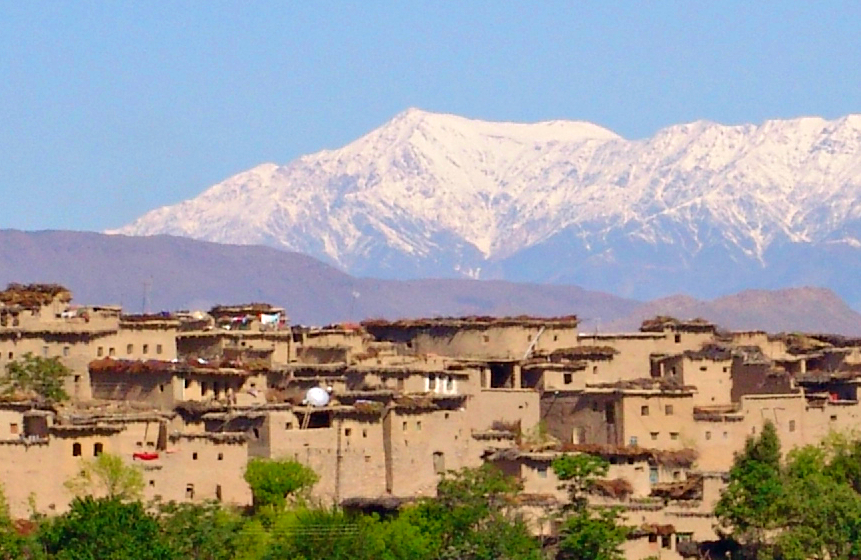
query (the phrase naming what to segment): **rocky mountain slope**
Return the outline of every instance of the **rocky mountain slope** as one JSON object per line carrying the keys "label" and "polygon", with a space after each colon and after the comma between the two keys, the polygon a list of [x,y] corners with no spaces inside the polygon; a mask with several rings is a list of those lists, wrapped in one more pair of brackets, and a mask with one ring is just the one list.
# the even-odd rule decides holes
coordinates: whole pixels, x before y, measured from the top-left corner
{"label": "rocky mountain slope", "polygon": [[847,280],[861,265],[861,115],[830,121],[811,117],[736,127],[700,122],[670,127],[645,140],[630,141],[590,123],[558,121],[530,124],[484,122],[412,109],[345,147],[302,157],[286,165],[265,164],[221,182],[190,201],[152,211],[116,232],[134,235],[170,234],[227,243],[266,245],[310,254],[356,275],[390,278],[469,277],[577,284],[630,297],[653,298],[683,291],[699,297],[713,297],[747,288],[773,288],[811,284],[829,286],[855,306],[861,304],[861,285]]}
{"label": "rocky mountain slope", "polygon": [[827,289],[801,289],[772,292],[748,292],[705,303],[685,296],[645,303],[571,286],[454,279],[396,281],[352,277],[335,268],[307,256],[260,246],[224,245],[168,236],[136,237],[65,231],[27,232],[0,229],[0,286],[10,282],[58,282],[72,289],[77,303],[120,304],[129,312],[154,311],[170,309],[207,309],[214,304],[265,301],[286,307],[293,323],[323,324],[377,317],[392,318],[473,314],[494,315],[541,315],[578,314],[585,330],[635,330],[643,318],[661,314],[673,314],[683,318],[706,317],[728,328],[759,328],[772,331],[799,330],[861,335],[861,317]]}

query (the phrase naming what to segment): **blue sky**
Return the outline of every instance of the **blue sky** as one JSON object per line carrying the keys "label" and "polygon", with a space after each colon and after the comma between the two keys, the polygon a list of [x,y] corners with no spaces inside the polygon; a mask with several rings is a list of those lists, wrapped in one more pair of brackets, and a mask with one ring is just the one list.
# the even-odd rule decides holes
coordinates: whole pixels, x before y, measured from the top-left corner
{"label": "blue sky", "polygon": [[26,2],[0,1],[0,228],[101,230],[125,224],[150,209],[190,198],[230,175],[266,161],[285,163],[300,155],[344,145],[410,107],[493,120],[526,121],[565,119],[593,121],[631,139],[645,137],[668,125],[702,118],[728,124],[811,115],[833,118],[861,110],[861,2],[715,2],[705,7],[693,2],[203,2]]}

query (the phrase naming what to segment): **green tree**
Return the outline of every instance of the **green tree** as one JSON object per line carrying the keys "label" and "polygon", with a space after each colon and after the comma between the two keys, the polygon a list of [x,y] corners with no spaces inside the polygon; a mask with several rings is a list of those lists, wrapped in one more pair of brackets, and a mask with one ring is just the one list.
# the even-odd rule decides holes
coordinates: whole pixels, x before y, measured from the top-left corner
{"label": "green tree", "polygon": [[244,478],[251,488],[255,510],[264,507],[272,507],[279,509],[285,507],[287,498],[291,496],[295,496],[312,487],[318,481],[318,477],[312,469],[296,461],[288,459],[273,460],[269,459],[254,458],[249,461],[244,474]]}
{"label": "green tree", "polygon": [[551,466],[558,478],[562,483],[562,487],[567,490],[572,507],[581,508],[585,506],[588,492],[593,486],[596,480],[607,475],[609,468],[609,464],[604,458],[582,453],[580,454],[565,454],[557,457],[552,461]]}
{"label": "green tree", "polygon": [[271,534],[264,523],[255,516],[247,519],[236,535],[234,540],[235,554],[234,560],[263,560],[269,548],[271,539]]}
{"label": "green tree", "polygon": [[776,538],[776,548],[785,560],[806,560],[811,559],[844,560],[861,558],[861,496],[853,488],[849,480],[835,475],[841,472],[828,464],[826,447],[821,446],[805,446],[789,453],[785,470],[785,500],[781,512],[780,529]]}
{"label": "green tree", "polygon": [[830,458],[825,468],[828,475],[832,478],[847,484],[853,488],[855,492],[861,494],[861,441],[855,437],[850,437],[844,434],[833,433],[828,436],[823,444],[826,453]]}
{"label": "green tree", "polygon": [[430,536],[433,557],[444,559],[486,560],[502,558],[513,559],[540,558],[540,547],[531,536],[527,526],[517,511],[516,497],[521,488],[517,480],[506,475],[492,465],[485,465],[478,468],[446,473],[438,484],[437,497],[423,500],[412,511],[405,513],[421,534]]}
{"label": "green tree", "polygon": [[5,560],[14,560],[40,557],[40,549],[32,539],[19,533],[10,515],[8,506],[2,486],[0,486],[0,559]]}
{"label": "green tree", "polygon": [[384,557],[386,546],[377,529],[378,520],[371,516],[351,515],[339,509],[311,508],[300,507],[279,515],[272,528],[272,541],[265,559],[276,560],[283,558],[311,560],[376,560]]}
{"label": "green tree", "polygon": [[780,461],[780,442],[773,424],[766,421],[758,438],[747,438],[744,450],[736,456],[729,474],[729,483],[715,508],[721,531],[741,545],[745,556],[755,558],[761,555],[767,556],[771,552],[773,543],[771,537],[780,525],[786,495]]}
{"label": "green tree", "polygon": [[563,520],[560,530],[559,553],[557,558],[564,559],[597,560],[620,560],[624,558],[621,549],[627,538],[630,529],[623,525],[619,508],[595,508],[583,507],[570,512]]}
{"label": "green tree", "polygon": [[160,505],[158,518],[162,532],[170,548],[182,558],[198,560],[230,560],[236,557],[236,542],[242,526],[242,520],[240,516],[216,502],[194,503],[183,503],[169,502]]}
{"label": "green tree", "polygon": [[598,479],[607,475],[610,465],[605,459],[587,454],[565,454],[554,459],[551,465],[561,483],[561,487],[567,490],[570,503],[563,507],[558,557],[563,559],[618,560],[623,558],[621,547],[627,537],[629,530],[622,522],[620,509],[616,508],[593,508],[588,505],[588,493]]}
{"label": "green tree", "polygon": [[140,500],[145,485],[142,472],[138,467],[125,464],[121,457],[111,454],[103,453],[91,460],[84,461],[80,472],[64,484],[74,494],[78,496],[90,495],[97,496],[104,496],[121,500]]}
{"label": "green tree", "polygon": [[57,357],[44,358],[28,352],[18,359],[7,364],[5,376],[0,383],[4,394],[20,398],[21,395],[33,396],[51,402],[60,402],[70,399],[64,388],[64,381],[72,373]]}
{"label": "green tree", "polygon": [[69,512],[44,523],[39,533],[39,540],[48,554],[59,560],[116,560],[125,559],[148,560],[171,560],[180,558],[170,550],[161,533],[157,519],[146,512],[140,502],[124,502],[116,498],[94,498],[88,497],[74,499]]}

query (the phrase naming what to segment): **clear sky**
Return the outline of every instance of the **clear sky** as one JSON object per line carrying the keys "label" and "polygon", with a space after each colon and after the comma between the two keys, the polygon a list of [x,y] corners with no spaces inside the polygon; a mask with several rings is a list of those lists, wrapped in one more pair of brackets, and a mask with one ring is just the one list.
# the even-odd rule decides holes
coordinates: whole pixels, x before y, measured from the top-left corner
{"label": "clear sky", "polygon": [[667,125],[702,119],[728,124],[812,115],[834,118],[861,110],[861,2],[597,2],[434,1],[422,2],[222,2],[27,2],[0,0],[0,228],[101,230],[125,224],[150,209],[190,198],[226,177],[265,161],[286,163],[300,155],[344,145],[409,107],[492,120],[529,121],[564,119],[593,121],[628,138],[648,137]]}

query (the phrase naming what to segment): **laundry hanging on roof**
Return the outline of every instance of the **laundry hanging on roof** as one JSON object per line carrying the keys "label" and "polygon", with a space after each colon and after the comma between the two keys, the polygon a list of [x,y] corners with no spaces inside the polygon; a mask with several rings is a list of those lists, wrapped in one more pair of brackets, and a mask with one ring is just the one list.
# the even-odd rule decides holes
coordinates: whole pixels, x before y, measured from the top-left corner
{"label": "laundry hanging on roof", "polygon": [[260,320],[263,325],[274,325],[280,323],[280,313],[273,314],[260,314]]}
{"label": "laundry hanging on roof", "polygon": [[133,460],[142,460],[146,461],[158,459],[160,454],[156,452],[137,452],[133,454]]}

